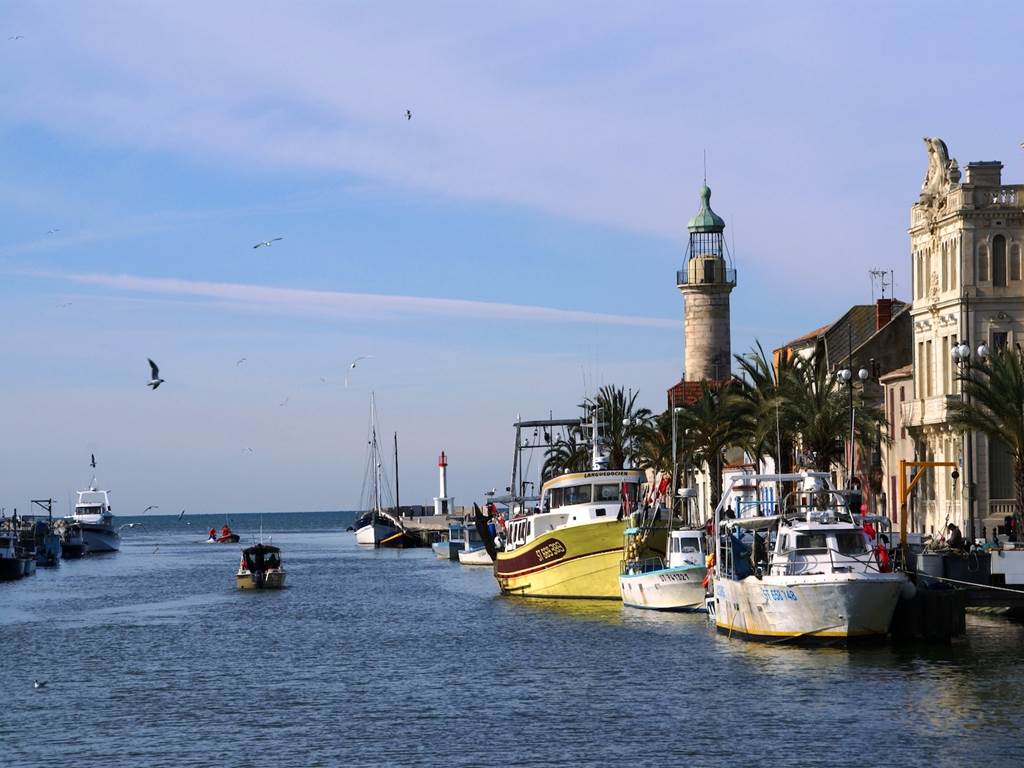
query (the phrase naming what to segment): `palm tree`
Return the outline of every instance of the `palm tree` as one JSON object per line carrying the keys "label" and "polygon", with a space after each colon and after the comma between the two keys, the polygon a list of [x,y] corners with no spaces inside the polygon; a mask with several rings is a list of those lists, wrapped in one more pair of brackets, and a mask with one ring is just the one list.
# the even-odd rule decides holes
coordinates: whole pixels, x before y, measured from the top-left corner
{"label": "palm tree", "polygon": [[586,471],[590,464],[590,453],[585,442],[577,441],[579,434],[578,430],[573,430],[568,437],[559,437],[552,446],[545,451],[545,457],[542,469],[542,481],[569,472],[577,472]]}
{"label": "palm tree", "polygon": [[791,457],[795,435],[790,412],[784,408],[785,398],[782,385],[792,374],[793,366],[788,356],[780,357],[778,371],[767,358],[760,342],[756,342],[756,348],[745,355],[735,355],[742,377],[735,377],[734,384],[736,396],[736,418],[742,435],[741,444],[748,455],[757,463],[766,456],[773,456],[776,471],[782,471],[783,457]]}
{"label": "palm tree", "polygon": [[1013,460],[1016,504],[1014,514],[1019,531],[1024,513],[1024,355],[1018,350],[996,349],[987,360],[973,365],[963,374],[958,377],[962,384],[963,399],[948,404],[951,424],[964,430],[975,430],[983,433],[991,440],[1002,441],[1008,448]]}
{"label": "palm tree", "polygon": [[628,461],[635,464],[640,454],[640,444],[649,431],[653,416],[649,409],[637,407],[638,392],[627,393],[624,388],[606,384],[600,388],[594,397],[587,399],[581,406],[590,413],[596,410],[597,420],[604,425],[600,432],[604,447],[608,454],[610,468],[619,469],[625,467]]}
{"label": "palm tree", "polygon": [[[799,440],[804,453],[810,458],[814,469],[828,472],[831,466],[842,461],[845,453],[844,440],[850,429],[850,393],[836,383],[826,367],[823,357],[815,354],[807,358],[796,358],[788,375],[780,383],[783,410]],[[865,403],[861,393],[853,393],[855,438],[862,447],[869,446],[877,441],[884,419],[879,409]]]}
{"label": "palm tree", "polygon": [[677,429],[680,436],[684,455],[697,464],[705,464],[711,474],[710,482],[711,508],[716,508],[721,498],[724,457],[726,449],[740,443],[743,437],[744,431],[737,418],[737,396],[728,385],[721,389],[714,389],[705,382],[701,382],[701,394],[692,404],[683,407],[678,417]]}
{"label": "palm tree", "polygon": [[652,469],[656,471],[671,471],[672,455],[672,436],[671,411],[667,410],[652,419],[651,423],[640,438],[635,457],[636,467],[643,469]]}

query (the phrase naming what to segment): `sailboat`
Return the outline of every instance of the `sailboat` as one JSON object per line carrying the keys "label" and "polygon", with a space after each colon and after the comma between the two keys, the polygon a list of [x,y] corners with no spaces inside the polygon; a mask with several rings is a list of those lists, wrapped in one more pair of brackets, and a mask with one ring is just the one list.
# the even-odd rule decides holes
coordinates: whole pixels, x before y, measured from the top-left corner
{"label": "sailboat", "polygon": [[[378,442],[376,416],[375,396],[371,393],[371,408],[369,446],[364,484],[364,490],[369,479],[370,497],[369,510],[361,515],[355,523],[356,542],[361,545],[377,547],[382,546],[404,546],[405,532],[397,516],[385,511],[382,502],[382,476],[383,460]],[[396,461],[397,465],[397,434],[396,436]]]}

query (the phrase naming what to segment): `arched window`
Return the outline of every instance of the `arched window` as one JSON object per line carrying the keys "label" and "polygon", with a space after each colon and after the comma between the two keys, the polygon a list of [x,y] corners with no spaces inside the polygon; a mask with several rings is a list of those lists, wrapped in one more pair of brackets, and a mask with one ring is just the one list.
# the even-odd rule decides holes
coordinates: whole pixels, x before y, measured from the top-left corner
{"label": "arched window", "polygon": [[949,286],[948,279],[948,251],[947,244],[944,240],[941,245],[941,289],[944,291],[948,290]]}
{"label": "arched window", "polygon": [[1006,241],[1004,236],[1000,235],[996,235],[992,241],[992,279],[994,287],[1005,287],[1007,274],[1006,271]]}
{"label": "arched window", "polygon": [[950,287],[954,289],[957,285],[958,264],[959,256],[958,241],[955,239],[950,242]]}
{"label": "arched window", "polygon": [[1010,280],[1018,281],[1021,280],[1021,250],[1019,244],[1015,243],[1010,245],[1009,276]]}
{"label": "arched window", "polygon": [[989,269],[988,250],[986,245],[983,244],[978,246],[977,271],[976,282],[987,282],[989,279]]}

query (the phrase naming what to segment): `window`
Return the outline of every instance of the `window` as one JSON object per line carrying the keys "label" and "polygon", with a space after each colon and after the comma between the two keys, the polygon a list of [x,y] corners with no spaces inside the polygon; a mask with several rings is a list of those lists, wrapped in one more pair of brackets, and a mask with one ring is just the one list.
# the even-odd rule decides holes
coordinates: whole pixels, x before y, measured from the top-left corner
{"label": "window", "polygon": [[989,271],[988,250],[986,245],[981,245],[978,247],[977,270],[977,282],[987,282],[989,279]]}
{"label": "window", "polygon": [[563,488],[554,488],[550,494],[550,509],[557,509],[563,505]]}
{"label": "window", "polygon": [[824,554],[828,550],[826,536],[824,532],[818,533],[799,533],[796,537],[796,548],[803,554]]}
{"label": "window", "polygon": [[[949,385],[949,370],[951,362],[951,355],[945,353],[941,354],[942,362],[942,378],[941,380],[943,393],[946,393]],[[940,350],[947,350],[951,349],[948,338],[943,336]]]}
{"label": "window", "polygon": [[[901,439],[906,438],[906,429],[903,425],[903,417],[901,412],[900,416],[901,428]],[[902,404],[905,400],[905,387],[901,385],[900,388],[900,401]]]}
{"label": "window", "polygon": [[992,348],[995,350],[1002,350],[1006,349],[1008,342],[1008,332],[1002,331],[992,331]]}
{"label": "window", "polygon": [[895,389],[893,388],[889,390],[889,414],[890,434],[892,434],[895,428],[896,421],[895,402]]}
{"label": "window", "polygon": [[703,263],[704,270],[703,283],[715,283],[715,262],[709,259]]}
{"label": "window", "polygon": [[617,484],[602,484],[594,486],[595,494],[594,502],[618,502],[620,499],[620,486]]}
{"label": "window", "polygon": [[589,503],[591,500],[591,486],[589,485],[570,486],[563,489],[563,502],[565,505]]}
{"label": "window", "polygon": [[991,499],[1011,499],[1015,496],[1014,491],[1012,457],[1005,443],[989,438],[988,443],[989,485],[989,495]]}
{"label": "window", "polygon": [[1017,281],[1021,280],[1021,254],[1020,245],[1015,243],[1011,245],[1010,249],[1009,270],[1009,279],[1013,281]]}
{"label": "window", "polygon": [[933,361],[933,345],[931,340],[925,341],[925,370],[926,392],[927,396],[931,396],[934,394],[933,379],[933,372],[934,368]]}
{"label": "window", "polygon": [[958,244],[956,240],[952,240],[950,243],[950,287],[955,288],[957,284],[958,262],[959,251],[958,250]]}
{"label": "window", "polygon": [[837,550],[842,555],[857,555],[864,554],[868,551],[863,532],[856,530],[849,530],[845,531],[836,531]]}
{"label": "window", "polygon": [[996,235],[992,241],[992,279],[994,287],[1006,287],[1006,239],[1001,235]]}
{"label": "window", "polygon": [[924,354],[924,341],[919,341],[917,347],[917,358],[915,362],[915,374],[914,378],[916,398],[923,398],[925,390]]}
{"label": "window", "polygon": [[948,288],[948,269],[947,265],[948,255],[948,250],[946,242],[941,243],[941,289],[945,292]]}

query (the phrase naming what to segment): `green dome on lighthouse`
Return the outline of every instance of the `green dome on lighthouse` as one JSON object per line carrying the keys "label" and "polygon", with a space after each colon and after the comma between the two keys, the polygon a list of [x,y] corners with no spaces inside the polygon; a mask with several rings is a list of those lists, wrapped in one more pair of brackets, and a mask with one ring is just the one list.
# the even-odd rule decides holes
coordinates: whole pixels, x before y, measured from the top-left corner
{"label": "green dome on lighthouse", "polygon": [[710,204],[711,190],[705,183],[700,190],[701,204],[700,209],[688,223],[688,230],[692,233],[702,232],[715,233],[721,233],[725,227],[725,221],[712,210]]}

